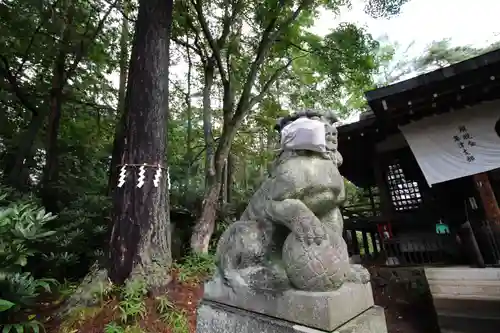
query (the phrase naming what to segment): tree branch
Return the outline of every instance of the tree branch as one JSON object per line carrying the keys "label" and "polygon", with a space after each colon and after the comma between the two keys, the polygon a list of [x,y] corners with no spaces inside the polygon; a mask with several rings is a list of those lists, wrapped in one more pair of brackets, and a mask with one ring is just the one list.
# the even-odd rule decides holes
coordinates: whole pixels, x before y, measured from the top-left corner
{"label": "tree branch", "polygon": [[190,49],[195,52],[198,56],[203,59],[204,57],[203,51],[199,49],[199,48],[192,45],[193,44],[188,43],[185,41],[181,40],[176,37],[171,37],[171,40],[177,44],[181,46],[183,46]]}
{"label": "tree branch", "polygon": [[[227,78],[226,71],[223,65],[221,53],[221,48],[220,44],[225,42],[224,41],[221,36],[216,42],[209,28],[208,23],[203,13],[202,4],[201,0],[190,0],[195,9],[199,23],[200,23],[203,33],[208,42],[211,49],[219,71],[223,84],[227,84]],[[227,29],[227,34],[230,32],[228,27]],[[231,22],[229,22],[229,27],[230,27]]]}
{"label": "tree branch", "polygon": [[9,63],[6,57],[0,54],[0,59],[3,63],[3,67],[0,67],[0,72],[6,79],[9,83],[14,93],[21,103],[23,105],[32,112],[34,116],[38,116],[38,108],[31,103],[18,84],[17,79],[13,74],[10,69]]}
{"label": "tree branch", "polygon": [[233,125],[239,123],[243,118],[245,113],[248,109],[251,91],[255,81],[257,73],[272,45],[283,31],[284,29],[288,27],[311,2],[313,0],[303,0],[297,8],[288,19],[287,19],[273,32],[277,24],[278,12],[270,22],[264,31],[258,47],[256,57],[252,64],[248,75],[234,115],[232,121]]}
{"label": "tree branch", "polygon": [[120,13],[127,21],[131,22],[136,23],[137,20],[132,18],[125,13],[123,6],[118,7],[118,6],[113,6],[113,3],[112,2],[108,0],[104,0],[107,4],[112,6],[113,7],[115,7],[116,10],[120,12]]}
{"label": "tree branch", "polygon": [[110,6],[105,14],[98,23],[93,35],[89,38],[89,43],[85,45],[86,33],[82,38],[79,47],[78,51],[76,52],[75,59],[70,67],[67,71],[59,89],[62,89],[67,82],[69,78],[73,75],[86,52],[87,48],[90,44],[94,42],[97,36],[102,30],[105,22],[111,12],[116,6],[118,4],[118,0],[116,0]]}
{"label": "tree branch", "polygon": [[248,109],[250,109],[255,105],[260,102],[267,93],[272,85],[276,82],[283,73],[292,63],[295,60],[307,56],[305,55],[301,55],[288,60],[288,62],[283,66],[279,68],[273,73],[269,79],[264,85],[259,94],[252,98],[250,100],[248,107]]}
{"label": "tree branch", "polygon": [[[24,53],[21,63],[16,71],[15,77],[16,76],[17,77],[22,70],[27,60],[28,55],[34,42],[36,36],[40,31],[43,26],[47,21],[47,19],[46,18],[42,18],[39,24],[32,35]],[[52,12],[56,7],[59,1],[60,0],[55,0],[51,6],[50,7],[49,11]]]}

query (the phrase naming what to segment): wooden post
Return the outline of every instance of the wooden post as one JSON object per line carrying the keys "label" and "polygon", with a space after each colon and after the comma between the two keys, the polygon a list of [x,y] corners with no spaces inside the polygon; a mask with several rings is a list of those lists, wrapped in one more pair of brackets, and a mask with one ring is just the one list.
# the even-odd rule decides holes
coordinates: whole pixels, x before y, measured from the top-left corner
{"label": "wooden post", "polygon": [[369,197],[371,208],[372,216],[377,216],[377,213],[374,200],[374,196],[371,185],[369,188],[368,186],[368,191]]}
{"label": "wooden post", "polygon": [[364,254],[366,257],[370,257],[369,244],[367,235],[367,231],[362,231],[363,243],[364,250]]}
{"label": "wooden post", "polygon": [[375,232],[370,232],[371,238],[373,245],[374,252],[374,256],[377,256],[379,252],[379,250],[377,246],[377,233]]}
{"label": "wooden post", "polygon": [[385,177],[385,173],[382,167],[382,161],[376,153],[373,163],[374,174],[377,187],[378,187],[379,193],[380,204],[383,218],[387,221],[384,222],[392,222],[392,209],[391,198]]}
{"label": "wooden post", "polygon": [[487,220],[492,223],[492,227],[496,232],[500,231],[500,209],[492,187],[487,173],[481,173],[473,176],[476,188],[480,195],[483,207]]}
{"label": "wooden post", "polygon": [[352,243],[353,251],[353,255],[360,255],[360,249],[356,230],[351,230]]}
{"label": "wooden post", "polygon": [[470,260],[474,262],[478,267],[483,268],[485,267],[485,262],[480,250],[469,220],[461,225],[462,235],[466,244],[466,248],[470,251]]}

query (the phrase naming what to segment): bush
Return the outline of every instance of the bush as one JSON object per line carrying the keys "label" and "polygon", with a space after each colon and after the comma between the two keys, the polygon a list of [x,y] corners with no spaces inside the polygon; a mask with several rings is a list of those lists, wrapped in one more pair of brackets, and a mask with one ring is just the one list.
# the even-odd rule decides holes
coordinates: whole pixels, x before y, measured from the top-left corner
{"label": "bush", "polygon": [[110,201],[108,197],[97,195],[82,195],[59,213],[59,219],[50,224],[56,232],[53,237],[45,240],[43,245],[44,253],[40,258],[41,267],[36,269],[37,273],[41,275],[54,277],[59,280],[66,279],[76,281],[86,275],[90,266],[97,260],[101,260],[104,256],[104,251],[103,247],[107,234],[109,221],[106,217],[109,215]]}
{"label": "bush", "polygon": [[[35,279],[27,269],[28,259],[37,254],[37,243],[52,236],[56,233],[46,228],[47,223],[56,218],[25,198],[25,202],[19,201],[6,206],[0,206],[0,260],[3,264],[0,268],[0,325],[4,327],[2,332],[16,331],[21,332],[27,326],[36,332],[40,323],[34,320],[33,307],[37,304],[37,299],[41,292],[51,292],[51,285],[58,283],[54,280],[48,279]],[[9,192],[0,188],[0,203],[4,204]]]}

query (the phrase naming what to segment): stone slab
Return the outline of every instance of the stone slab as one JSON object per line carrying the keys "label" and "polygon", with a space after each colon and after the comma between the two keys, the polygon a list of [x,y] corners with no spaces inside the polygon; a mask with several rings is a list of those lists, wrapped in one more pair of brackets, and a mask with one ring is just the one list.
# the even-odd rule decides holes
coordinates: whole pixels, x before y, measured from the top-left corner
{"label": "stone slab", "polygon": [[373,306],[361,314],[342,325],[331,330],[325,331],[301,325],[291,322],[244,310],[218,303],[204,300],[199,306],[197,314],[197,324],[196,333],[232,333],[236,332],[241,333],[387,333],[384,311],[381,307]]}
{"label": "stone slab", "polygon": [[257,313],[326,331],[331,331],[345,323],[374,305],[372,290],[370,283],[362,284],[346,283],[339,290],[330,292],[312,292],[296,290],[287,290],[283,292],[257,291],[245,286],[231,288],[222,283],[220,278],[215,278],[205,284],[204,300],[216,302],[252,312]]}
{"label": "stone slab", "polygon": [[429,267],[425,269],[425,274],[433,300],[439,326],[442,333],[495,333],[500,332],[500,268],[445,267]]}

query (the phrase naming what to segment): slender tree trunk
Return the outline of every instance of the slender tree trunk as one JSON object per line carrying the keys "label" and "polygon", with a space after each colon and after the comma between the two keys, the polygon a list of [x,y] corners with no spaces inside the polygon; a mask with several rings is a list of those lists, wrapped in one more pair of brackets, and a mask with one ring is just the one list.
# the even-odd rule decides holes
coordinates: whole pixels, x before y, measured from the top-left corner
{"label": "slender tree trunk", "polygon": [[[123,134],[125,118],[125,99],[128,68],[128,57],[129,27],[127,18],[123,17],[121,30],[120,47],[120,73],[118,99],[117,119],[113,144],[112,154],[109,171],[108,186],[108,194],[112,196],[112,191],[117,182],[118,166],[123,148],[124,141]],[[127,7],[128,8],[126,1],[122,1],[122,10],[128,15]]]}
{"label": "slender tree trunk", "polygon": [[221,189],[220,194],[221,204],[223,208],[225,207],[227,203],[227,199],[228,175],[228,160],[226,160],[224,164],[223,171],[223,175],[221,185]]}
{"label": "slender tree trunk", "polygon": [[231,203],[232,197],[233,177],[234,171],[234,158],[233,154],[230,153],[228,157],[227,164],[226,169],[227,167],[226,180],[226,201],[228,204]]}
{"label": "slender tree trunk", "polygon": [[146,167],[145,184],[141,187],[137,187],[139,178],[138,174],[139,168],[131,165],[128,169],[129,176],[124,186],[114,191],[114,202],[112,219],[113,223],[110,246],[109,276],[114,283],[122,284],[129,278],[143,278],[151,291],[158,291],[169,282],[169,268],[171,264],[170,235],[167,176],[166,171],[169,163],[165,162],[167,148],[169,46],[173,0],[139,0],[139,11],[131,57],[125,106],[126,114],[123,151],[121,153],[121,163],[140,165],[145,164],[155,166],[160,164],[163,168],[163,175],[160,179],[159,186],[155,188],[153,180],[157,167]]}
{"label": "slender tree trunk", "polygon": [[213,176],[208,177],[208,181],[206,185],[204,199],[202,205],[202,213],[194,228],[191,240],[191,250],[196,253],[208,253],[210,240],[215,228],[215,224],[219,202],[219,197],[221,189],[224,165],[228,157],[231,146],[231,142],[234,137],[236,128],[227,126],[223,131],[221,137],[219,138],[217,150],[214,155],[214,172]]}
{"label": "slender tree trunk", "polygon": [[242,160],[243,168],[242,166],[243,172],[243,186],[246,192],[248,189],[248,167],[246,159],[243,158]]}
{"label": "slender tree trunk", "polygon": [[[59,153],[57,145],[59,130],[62,104],[60,91],[55,91],[51,94],[50,101],[50,111],[48,129],[48,133],[46,153],[46,161],[42,181],[42,200],[46,209],[54,213],[58,212],[56,183],[58,174],[58,158]],[[59,82],[60,76],[55,74],[54,82]]]}
{"label": "slender tree trunk", "polygon": [[[188,47],[186,48],[188,64],[187,85],[187,91],[185,100],[186,104],[187,118],[187,128],[186,159],[187,166],[186,171],[186,184],[188,189],[190,189],[191,179],[191,166],[193,157],[192,148],[192,113],[191,92],[192,74],[192,70],[193,66],[191,57],[190,48]],[[189,43],[189,38],[187,38],[187,43]]]}
{"label": "slender tree trunk", "polygon": [[204,138],[206,147],[205,152],[205,190],[211,182],[209,178],[213,177],[215,176],[214,163],[213,138],[212,137],[212,119],[211,98],[210,96],[214,80],[214,69],[215,63],[213,59],[209,58],[205,64],[204,75],[203,104],[203,122]]}
{"label": "slender tree trunk", "polygon": [[74,13],[74,6],[68,2],[68,6],[61,35],[61,41],[59,45],[59,50],[53,66],[52,83],[49,99],[49,115],[47,132],[46,159],[42,180],[42,201],[47,210],[55,213],[58,212],[57,199],[57,186],[59,151],[57,145],[62,108],[62,91],[64,84],[66,69],[66,59],[68,54],[67,43],[70,39],[71,35],[71,29]]}

